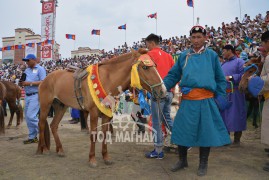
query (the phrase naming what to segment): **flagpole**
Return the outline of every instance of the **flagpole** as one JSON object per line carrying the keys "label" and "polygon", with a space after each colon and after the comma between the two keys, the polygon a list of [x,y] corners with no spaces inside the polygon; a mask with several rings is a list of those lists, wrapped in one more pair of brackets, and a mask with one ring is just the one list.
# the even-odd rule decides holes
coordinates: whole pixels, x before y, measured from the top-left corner
{"label": "flagpole", "polygon": [[100,36],[99,34],[99,39],[98,48],[100,51]]}
{"label": "flagpole", "polygon": [[193,27],[194,25],[194,5],[193,7]]}
{"label": "flagpole", "polygon": [[241,10],[241,1],[239,0],[239,4],[240,12],[240,20],[242,23]]}
{"label": "flagpole", "polygon": [[126,42],[126,35],[127,27],[125,30],[125,44]]}
{"label": "flagpole", "polygon": [[74,51],[75,49],[76,39],[75,41],[74,39]]}
{"label": "flagpole", "polygon": [[157,34],[157,16],[156,18],[156,36]]}

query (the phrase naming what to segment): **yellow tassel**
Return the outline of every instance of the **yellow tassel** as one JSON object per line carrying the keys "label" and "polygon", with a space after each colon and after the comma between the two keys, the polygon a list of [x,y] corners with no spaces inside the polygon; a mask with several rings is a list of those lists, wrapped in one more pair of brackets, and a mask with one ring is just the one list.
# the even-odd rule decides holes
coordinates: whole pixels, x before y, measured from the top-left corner
{"label": "yellow tassel", "polygon": [[89,74],[87,78],[89,91],[90,91],[90,94],[95,104],[102,113],[109,117],[110,117],[114,116],[112,114],[112,110],[109,108],[105,107],[105,105],[101,103],[98,97],[95,92],[91,78],[92,72],[92,65],[90,65],[89,67],[88,65],[87,71]]}
{"label": "yellow tassel", "polygon": [[265,99],[265,100],[269,98],[269,92],[264,93],[263,95]]}
{"label": "yellow tassel", "polygon": [[131,75],[131,87],[134,87],[139,89],[143,89],[141,85],[139,75],[137,69],[137,68],[139,64],[140,63],[137,63],[132,66]]}

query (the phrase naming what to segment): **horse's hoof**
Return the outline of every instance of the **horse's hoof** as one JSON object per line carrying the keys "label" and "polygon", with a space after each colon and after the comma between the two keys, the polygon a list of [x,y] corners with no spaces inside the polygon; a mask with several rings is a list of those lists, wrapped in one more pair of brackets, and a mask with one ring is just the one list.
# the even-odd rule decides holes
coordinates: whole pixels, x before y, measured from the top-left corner
{"label": "horse's hoof", "polygon": [[37,150],[36,153],[36,155],[42,155],[42,151],[41,150]]}
{"label": "horse's hoof", "polygon": [[11,127],[11,125],[7,125],[7,127],[5,128],[10,129]]}
{"label": "horse's hoof", "polygon": [[65,157],[66,156],[64,152],[59,152],[57,153],[59,157]]}
{"label": "horse's hoof", "polygon": [[110,160],[104,160],[106,166],[107,165],[112,165],[114,163]]}
{"label": "horse's hoof", "polygon": [[50,153],[50,151],[48,150],[44,151],[43,152],[44,155],[49,155]]}
{"label": "horse's hoof", "polygon": [[89,162],[89,166],[92,168],[93,168],[97,167],[97,163],[95,162]]}

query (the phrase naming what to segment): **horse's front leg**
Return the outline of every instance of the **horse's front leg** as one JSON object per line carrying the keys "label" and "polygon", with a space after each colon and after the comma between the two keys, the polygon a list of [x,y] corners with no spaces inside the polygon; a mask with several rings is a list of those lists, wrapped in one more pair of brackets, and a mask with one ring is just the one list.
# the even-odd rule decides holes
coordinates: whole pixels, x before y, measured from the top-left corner
{"label": "horse's front leg", "polygon": [[97,131],[98,133],[97,129],[98,117],[98,113],[97,109],[93,108],[90,112],[90,127],[91,125],[90,130],[91,128],[90,135],[90,139],[91,143],[90,146],[89,161],[89,165],[92,167],[96,167],[97,165],[96,159],[95,156],[95,146],[97,138]]}
{"label": "horse's front leg", "polygon": [[112,134],[110,129],[109,131],[109,127],[111,127],[110,120],[111,122],[111,118],[107,117],[108,116],[103,116],[102,119],[102,129],[103,135],[102,150],[102,154],[104,161],[106,165],[111,165],[112,163],[112,162],[109,157],[107,149],[107,145],[109,142],[110,144],[112,140],[111,138]]}

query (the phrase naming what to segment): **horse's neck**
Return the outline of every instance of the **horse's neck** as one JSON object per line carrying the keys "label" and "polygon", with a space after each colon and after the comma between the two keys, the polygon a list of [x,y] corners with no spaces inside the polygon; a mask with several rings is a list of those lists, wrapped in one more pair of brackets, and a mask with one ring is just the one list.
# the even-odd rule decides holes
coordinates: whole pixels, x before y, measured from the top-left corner
{"label": "horse's neck", "polygon": [[259,74],[258,73],[259,77],[261,73],[263,68],[264,63],[262,62],[261,62],[258,64]]}
{"label": "horse's neck", "polygon": [[107,94],[111,93],[114,96],[118,95],[120,92],[118,91],[118,87],[121,86],[123,91],[129,88],[130,84],[130,74],[132,66],[132,62],[131,59],[125,59],[127,60],[115,63],[105,64],[100,66],[99,69],[99,74],[102,85]]}

